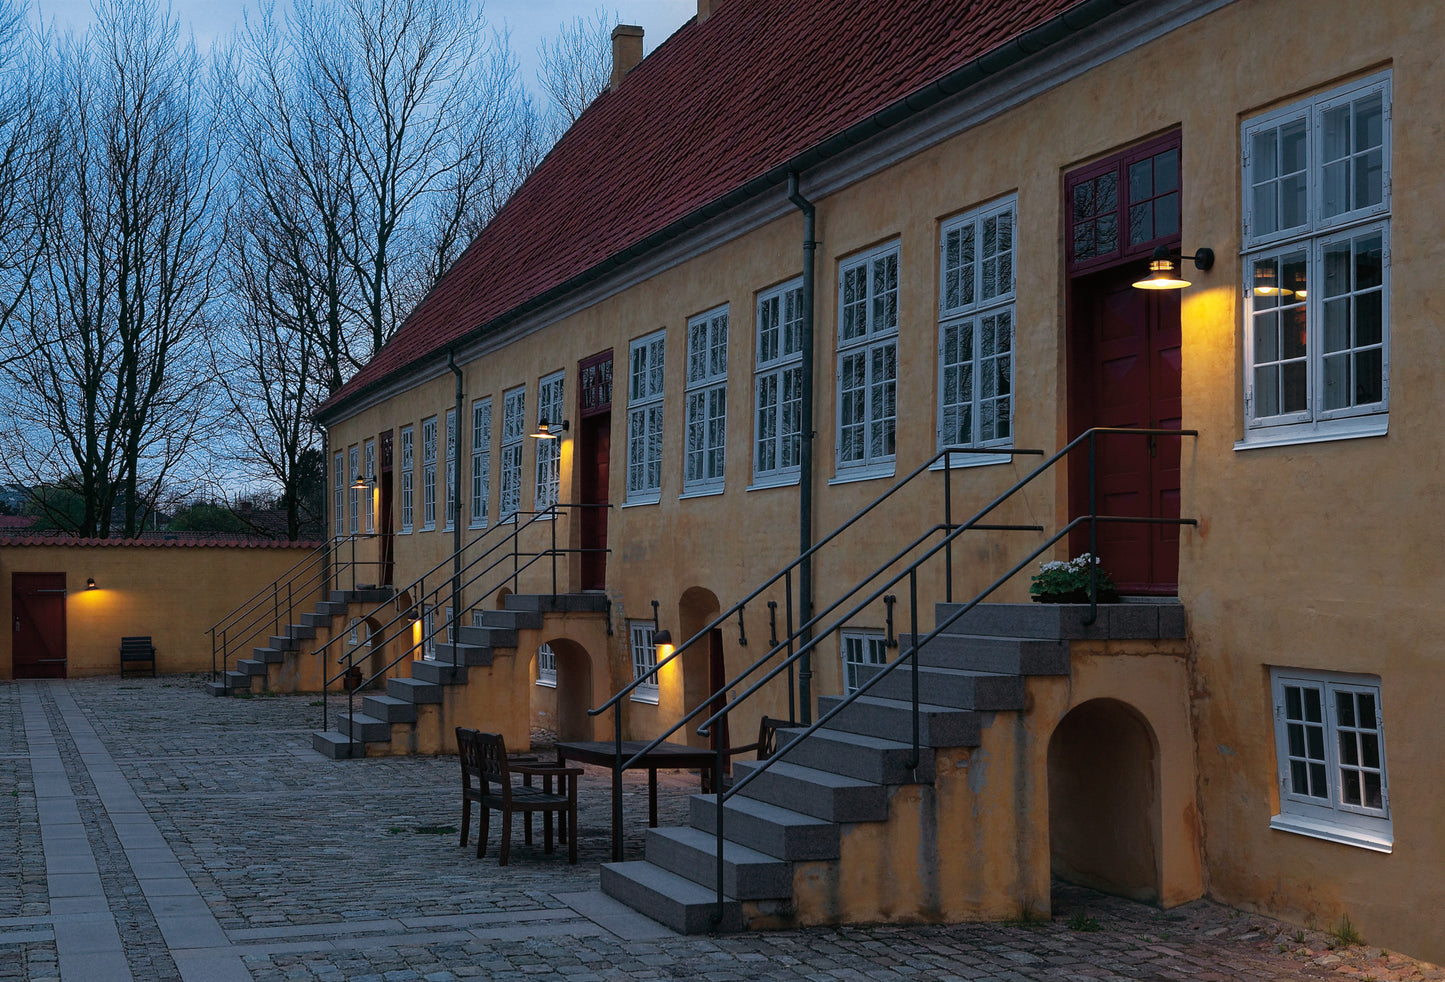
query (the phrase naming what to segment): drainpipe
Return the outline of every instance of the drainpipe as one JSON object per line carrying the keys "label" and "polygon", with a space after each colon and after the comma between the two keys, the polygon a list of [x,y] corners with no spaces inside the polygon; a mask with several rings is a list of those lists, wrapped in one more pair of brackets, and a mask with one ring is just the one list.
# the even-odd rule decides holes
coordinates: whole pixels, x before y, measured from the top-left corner
{"label": "drainpipe", "polygon": [[[804,220],[803,253],[802,345],[800,431],[800,486],[799,509],[800,555],[808,552],[813,546],[813,462],[814,442],[813,419],[814,381],[814,271],[816,246],[815,235],[815,207],[798,191],[798,174],[795,170],[788,175],[788,199],[802,211]],[[810,725],[812,717],[811,696],[811,651],[806,651],[800,660],[798,680],[801,723]],[[813,618],[811,556],[802,560],[799,567],[799,620],[804,626]],[[800,637],[800,644],[807,644],[811,637],[811,630],[805,626]]]}
{"label": "drainpipe", "polygon": [[[459,643],[457,626],[460,618],[462,524],[461,499],[461,442],[459,433],[448,433],[448,440],[454,444],[452,486],[451,490],[454,513],[453,524],[453,544],[452,617],[450,631],[453,645]],[[460,432],[463,410],[463,372],[455,365],[454,350],[448,349],[447,366],[455,376],[455,400],[454,429]],[[456,651],[452,650],[453,663],[456,659]]]}

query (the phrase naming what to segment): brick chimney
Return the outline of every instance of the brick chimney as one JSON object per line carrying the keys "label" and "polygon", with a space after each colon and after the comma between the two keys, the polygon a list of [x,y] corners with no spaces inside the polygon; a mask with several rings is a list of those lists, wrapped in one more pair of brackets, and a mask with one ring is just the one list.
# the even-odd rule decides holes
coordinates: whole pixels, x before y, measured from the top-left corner
{"label": "brick chimney", "polygon": [[611,32],[612,48],[612,71],[609,89],[614,92],[619,88],[626,74],[638,65],[643,57],[643,28],[635,25],[619,25]]}
{"label": "brick chimney", "polygon": [[696,20],[698,24],[705,22],[710,16],[716,0],[698,0]]}

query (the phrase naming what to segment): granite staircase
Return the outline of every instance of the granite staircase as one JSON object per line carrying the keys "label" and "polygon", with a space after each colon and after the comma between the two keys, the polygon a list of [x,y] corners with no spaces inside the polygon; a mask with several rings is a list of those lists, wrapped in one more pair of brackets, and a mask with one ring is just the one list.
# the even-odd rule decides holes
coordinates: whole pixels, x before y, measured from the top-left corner
{"label": "granite staircase", "polygon": [[317,602],[312,612],[300,613],[300,623],[288,624],[282,634],[269,636],[266,645],[253,647],[251,658],[238,659],[235,669],[225,670],[219,681],[206,683],[212,695],[220,697],[269,690],[271,676],[277,671],[271,666],[278,666],[314,647],[307,643],[317,640],[319,632],[331,637],[338,628],[336,619],[341,618],[340,629],[346,629],[353,605],[363,605],[368,613],[372,607],[390,600],[395,592],[389,586],[330,591],[325,599]]}
{"label": "granite staircase", "polygon": [[[688,827],[648,830],[644,860],[603,865],[602,891],[681,933],[696,933],[841,922],[839,907],[818,903],[817,882],[847,882],[845,838],[868,823],[877,823],[878,841],[886,841],[892,802],[913,787],[909,801],[932,800],[936,754],[945,748],[974,748],[999,713],[1025,713],[1028,677],[1070,675],[1071,645],[1081,639],[1184,637],[1184,609],[1175,603],[1101,605],[1097,622],[1086,626],[1087,605],[980,604],[919,650],[920,760],[912,762],[912,665],[901,665],[812,735],[799,741],[800,729],[779,732],[780,751],[773,764],[724,804],[723,908],[717,921],[716,801],[713,795],[693,795]],[[937,604],[936,623],[947,621],[961,605]],[[736,762],[735,781],[761,767],[759,762]],[[843,697],[821,697],[820,716],[843,701]],[[799,884],[812,891],[806,899],[795,896]],[[898,650],[907,651],[912,638],[903,635]]]}

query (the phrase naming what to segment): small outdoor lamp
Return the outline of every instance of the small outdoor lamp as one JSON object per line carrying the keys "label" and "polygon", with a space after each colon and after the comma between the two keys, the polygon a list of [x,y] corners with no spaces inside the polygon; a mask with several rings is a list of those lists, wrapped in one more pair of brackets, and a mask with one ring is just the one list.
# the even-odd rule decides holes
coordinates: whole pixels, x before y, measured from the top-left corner
{"label": "small outdoor lamp", "polygon": [[86,585],[86,590],[93,590],[97,589],[96,580],[92,577],[87,578]]}
{"label": "small outdoor lamp", "polygon": [[364,490],[367,486],[367,480],[361,475],[359,473],[351,485],[351,488],[357,490]]}
{"label": "small outdoor lamp", "polygon": [[[1149,274],[1146,278],[1133,282],[1132,287],[1148,290],[1177,290],[1190,286],[1191,282],[1182,277],[1180,268],[1185,257],[1171,252],[1167,247],[1159,246],[1154,252],[1149,265]],[[1191,257],[1197,269],[1206,271],[1213,267],[1214,257],[1213,249],[1201,248]]]}
{"label": "small outdoor lamp", "polygon": [[559,439],[561,434],[570,431],[570,422],[564,418],[561,422],[559,427],[552,428],[546,418],[540,418],[536,431],[530,434],[531,438],[550,440]]}
{"label": "small outdoor lamp", "polygon": [[670,631],[658,627],[658,613],[659,601],[651,601],[654,613],[654,634],[653,639],[657,652],[657,658],[659,662],[670,656],[673,651],[673,644]]}

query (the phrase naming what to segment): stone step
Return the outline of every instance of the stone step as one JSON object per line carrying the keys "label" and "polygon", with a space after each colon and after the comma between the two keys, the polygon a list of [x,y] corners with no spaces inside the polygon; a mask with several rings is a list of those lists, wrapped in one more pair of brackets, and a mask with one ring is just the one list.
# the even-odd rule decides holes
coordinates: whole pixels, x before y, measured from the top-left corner
{"label": "stone step", "polygon": [[[784,760],[771,765],[737,794],[833,822],[885,821],[888,813],[888,790],[881,785],[821,770],[788,763]],[[763,762],[736,761],[734,765],[735,782],[760,768]]]}
{"label": "stone step", "polygon": [[226,671],[223,676],[225,685],[228,691],[250,691],[251,687],[251,676],[245,673],[238,671]]}
{"label": "stone step", "polygon": [[386,684],[386,694],[397,699],[414,704],[440,704],[443,699],[443,686],[437,683],[416,678],[390,678]]}
{"label": "stone step", "polygon": [[[726,839],[724,843],[723,880],[725,895],[739,900],[790,899],[792,895],[792,864]],[[646,840],[646,859],[651,863],[706,887],[716,888],[716,839],[714,835],[689,827],[648,829]]]}
{"label": "stone step", "polygon": [[333,615],[328,613],[317,613],[305,612],[300,615],[300,624],[316,628],[330,628]]}
{"label": "stone step", "polygon": [[391,723],[415,723],[418,717],[417,704],[409,700],[390,695],[369,695],[363,698],[362,707],[363,712],[372,717]]}
{"label": "stone step", "polygon": [[225,681],[215,681],[205,683],[205,687],[213,697],[225,697],[229,695],[230,691],[227,687]]}
{"label": "stone step", "polygon": [[922,747],[916,769],[908,767],[913,755],[910,729],[906,742],[822,728],[805,739],[793,740],[787,731],[779,731],[780,750],[775,756],[787,762],[882,785],[894,785],[932,782],[934,778],[934,755],[928,747]]}
{"label": "stone step", "polygon": [[326,617],[328,620],[333,617],[345,615],[348,611],[348,604],[344,601],[337,601],[328,600],[318,602],[315,607],[316,612],[316,616]]}
{"label": "stone step", "polygon": [[464,643],[454,644],[439,641],[434,645],[436,661],[450,664],[454,663],[463,666],[484,666],[491,665],[493,661],[493,648]]}
{"label": "stone step", "polygon": [[[1070,670],[1069,640],[943,634],[924,644],[919,653],[920,664],[929,667],[1023,675],[1068,675]],[[913,636],[909,634],[899,635],[900,647],[905,650],[913,644]]]}
{"label": "stone step", "polygon": [[299,648],[299,644],[295,639],[285,636],[277,636],[273,635],[268,637],[268,642],[266,646],[281,651],[294,651]]}
{"label": "stone step", "polygon": [[518,643],[518,631],[510,628],[485,626],[481,627],[463,626],[458,628],[456,635],[459,642],[480,647],[495,647],[516,648]]}
{"label": "stone step", "polygon": [[[803,813],[739,794],[724,803],[724,828],[727,839],[787,862],[837,859],[840,851],[840,829],[836,824]],[[706,834],[714,834],[716,829],[716,800],[714,795],[699,794],[690,797],[690,825]]]}
{"label": "stone step", "polygon": [[368,603],[375,604],[382,603],[392,598],[394,591],[388,587],[361,587],[351,590],[332,590],[328,597],[329,602],[346,604],[355,603]]}
{"label": "stone step", "polygon": [[[912,740],[912,703],[906,701],[859,696],[827,725],[832,729],[891,740]],[[919,723],[920,743],[932,748],[978,746],[981,722],[977,712],[921,702]],[[819,696],[819,715],[825,714],[843,700],[842,696]]]}
{"label": "stone step", "polygon": [[253,659],[268,664],[278,664],[284,662],[285,658],[285,653],[277,649],[265,647],[257,647],[253,649]]}
{"label": "stone step", "polygon": [[[986,603],[976,605],[946,629],[948,633],[994,636],[1057,639],[1181,639],[1186,636],[1187,622],[1183,605],[1175,601],[1099,604],[1096,622],[1086,624],[1091,608],[1086,604],[1024,604]],[[943,624],[965,605],[938,603],[935,609],[935,624]]]}
{"label": "stone step", "polygon": [[[984,672],[974,670],[932,667],[924,665],[919,672],[919,690],[921,699],[933,704],[987,712],[1023,710],[1025,704],[1024,679],[1021,675]],[[867,696],[912,702],[912,665],[905,664],[897,667],[868,689]],[[864,666],[860,682],[876,676],[884,670],[882,666]]]}
{"label": "stone step", "polygon": [[287,636],[295,640],[310,639],[315,639],[317,635],[316,627],[305,624],[290,624],[287,629]]}
{"label": "stone step", "polygon": [[438,684],[459,684],[467,681],[467,667],[428,659],[424,659],[411,662],[411,678]]}
{"label": "stone step", "polygon": [[334,730],[312,732],[312,744],[315,751],[331,759],[348,759],[365,757],[365,743],[354,742],[342,734]]}
{"label": "stone step", "polygon": [[606,612],[609,606],[605,593],[583,593],[579,594],[510,594],[504,600],[506,610],[538,612]]}
{"label": "stone step", "polygon": [[267,673],[267,663],[263,661],[254,659],[239,659],[237,662],[237,670],[242,673],[249,676],[259,676],[264,677]]}
{"label": "stone step", "polygon": [[540,628],[543,624],[543,618],[540,612],[516,610],[480,610],[483,626],[491,628],[501,628],[514,631]]}
{"label": "stone step", "polygon": [[743,929],[740,903],[725,897],[720,923],[712,919],[718,910],[714,891],[645,861],[606,863],[601,868],[601,886],[604,893],[682,934],[700,934],[714,931],[735,932]]}
{"label": "stone step", "polygon": [[360,712],[349,715],[342,711],[337,718],[337,727],[341,734],[358,739],[363,742],[388,742],[391,738],[391,722]]}

